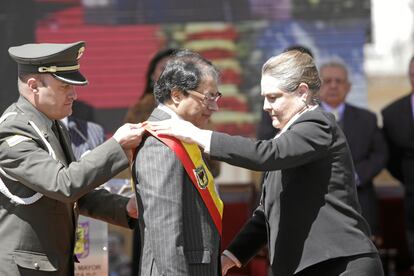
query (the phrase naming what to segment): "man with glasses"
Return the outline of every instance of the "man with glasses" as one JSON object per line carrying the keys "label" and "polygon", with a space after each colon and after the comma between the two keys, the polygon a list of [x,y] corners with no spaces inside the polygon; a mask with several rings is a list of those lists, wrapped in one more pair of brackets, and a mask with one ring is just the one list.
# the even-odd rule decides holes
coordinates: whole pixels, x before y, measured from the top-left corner
{"label": "man with glasses", "polygon": [[349,81],[347,68],[341,63],[332,61],[324,64],[320,68],[320,75],[323,82],[320,91],[321,105],[323,109],[334,114],[347,139],[351,152],[356,172],[358,198],[361,206],[362,214],[369,224],[372,232],[372,238],[377,245],[381,245],[382,241],[380,234],[378,212],[378,202],[375,190],[373,184],[373,179],[385,166],[388,154],[385,140],[382,133],[377,125],[377,119],[375,114],[367,110],[345,103],[345,99],[351,88],[351,84]]}
{"label": "man with glasses", "polygon": [[[140,228],[143,244],[140,266],[140,275],[209,275],[219,275],[219,251],[223,205],[216,192],[213,176],[205,163],[197,146],[184,143],[154,134],[149,128],[150,135],[144,138],[133,165],[133,178],[136,185],[137,197],[141,217]],[[206,126],[213,112],[218,110],[217,102],[221,95],[218,91],[218,72],[211,63],[195,53],[186,50],[179,51],[168,61],[164,70],[155,85],[154,94],[159,104],[149,117],[148,121],[159,121],[171,118],[175,118],[187,120],[200,127]]]}

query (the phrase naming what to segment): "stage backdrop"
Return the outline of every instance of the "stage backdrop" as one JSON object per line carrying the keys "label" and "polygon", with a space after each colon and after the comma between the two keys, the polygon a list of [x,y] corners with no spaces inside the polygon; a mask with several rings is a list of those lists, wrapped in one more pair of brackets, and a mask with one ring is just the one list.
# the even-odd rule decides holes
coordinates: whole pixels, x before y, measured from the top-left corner
{"label": "stage backdrop", "polygon": [[300,44],[311,49],[318,64],[331,59],[340,60],[349,66],[351,80],[353,84],[349,101],[360,106],[366,106],[366,82],[363,70],[363,45],[369,37],[369,1],[298,1],[282,0],[276,1],[260,0],[192,1],[188,0],[172,1],[85,0],[81,1],[71,0],[37,1],[62,5],[62,9],[55,9],[41,17],[36,23],[36,42],[68,42],[80,40],[86,41],[86,52],[81,62],[81,69],[89,79],[90,85],[78,89],[78,98],[93,107],[94,111],[91,119],[103,125],[107,133],[113,132],[122,122],[127,108],[135,102],[143,92],[145,72],[149,61],[156,51],[164,47],[183,47],[198,51],[213,62],[222,72],[220,90],[224,95],[219,104],[222,110],[213,116],[214,128],[234,134],[254,136],[258,115],[262,105],[259,86],[261,65],[270,57],[277,54],[292,44]]}

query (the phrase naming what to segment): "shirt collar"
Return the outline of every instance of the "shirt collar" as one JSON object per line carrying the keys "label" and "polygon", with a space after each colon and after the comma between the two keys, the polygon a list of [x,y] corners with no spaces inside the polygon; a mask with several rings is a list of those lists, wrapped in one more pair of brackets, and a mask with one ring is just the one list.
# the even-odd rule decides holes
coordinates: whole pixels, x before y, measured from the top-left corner
{"label": "shirt collar", "polygon": [[324,102],[321,102],[321,105],[324,110],[331,113],[335,113],[334,111],[336,110],[339,117],[337,120],[341,120],[342,119],[345,108],[345,103],[342,103],[338,106],[336,108],[331,106]]}
{"label": "shirt collar", "polygon": [[317,105],[312,105],[314,106],[309,106],[305,109],[302,111],[295,114],[287,123],[276,135],[275,138],[277,138],[283,134],[297,119],[305,113],[312,110],[316,109],[319,106]]}
{"label": "shirt collar", "polygon": [[161,103],[159,103],[157,107],[158,108],[170,115],[172,119],[177,119],[182,120],[182,118],[180,116],[167,106]]}
{"label": "shirt collar", "polygon": [[68,117],[66,117],[60,120],[67,128],[68,126],[68,120],[69,122]]}

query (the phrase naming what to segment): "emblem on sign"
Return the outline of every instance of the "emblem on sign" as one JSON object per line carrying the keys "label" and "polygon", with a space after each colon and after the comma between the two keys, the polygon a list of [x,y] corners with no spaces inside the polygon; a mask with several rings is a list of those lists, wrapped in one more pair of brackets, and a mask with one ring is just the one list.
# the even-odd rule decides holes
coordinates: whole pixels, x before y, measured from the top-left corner
{"label": "emblem on sign", "polygon": [[86,258],[89,254],[89,242],[90,244],[89,237],[89,222],[79,222],[78,225],[76,232],[76,238],[75,253],[78,259]]}
{"label": "emblem on sign", "polygon": [[198,185],[201,189],[205,189],[208,185],[209,180],[205,169],[204,166],[201,165],[193,170],[197,180]]}

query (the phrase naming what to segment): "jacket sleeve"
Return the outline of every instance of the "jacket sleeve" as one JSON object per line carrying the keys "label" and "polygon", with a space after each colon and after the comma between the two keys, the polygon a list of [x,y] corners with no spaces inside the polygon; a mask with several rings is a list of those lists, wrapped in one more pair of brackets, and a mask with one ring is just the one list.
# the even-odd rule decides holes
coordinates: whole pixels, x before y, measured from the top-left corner
{"label": "jacket sleeve", "polygon": [[368,183],[371,183],[372,179],[386,166],[388,155],[388,151],[386,142],[382,132],[376,125],[376,118],[375,121],[370,123],[375,124],[372,134],[368,137],[361,137],[364,139],[370,139],[369,148],[363,158],[355,161],[355,167],[359,180],[360,185],[363,186]]}
{"label": "jacket sleeve", "polygon": [[145,140],[144,145],[139,151],[136,158],[134,168],[137,181],[137,190],[139,199],[142,203],[143,208],[142,213],[145,226],[145,242],[151,249],[157,269],[161,275],[189,275],[186,259],[184,253],[183,237],[184,233],[183,228],[183,185],[184,169],[174,153],[166,146],[155,138],[151,136]]}
{"label": "jacket sleeve", "polygon": [[130,228],[130,223],[133,219],[129,217],[126,210],[126,206],[129,200],[129,198],[117,194],[113,194],[108,191],[104,189],[98,189],[90,192],[85,195],[78,200],[78,204],[79,210],[81,214],[87,216],[120,226]]}
{"label": "jacket sleeve", "polygon": [[295,167],[317,159],[327,153],[332,142],[332,129],[328,122],[323,120],[303,120],[294,124],[285,132],[277,138],[269,140],[262,140],[256,141],[251,139],[238,136],[232,136],[217,132],[213,132],[211,140],[210,157],[238,166],[253,170],[262,171],[266,171],[284,169]]}
{"label": "jacket sleeve", "polygon": [[262,205],[259,205],[251,217],[232,241],[228,247],[228,250],[239,260],[242,265],[246,265],[267,243],[267,235],[265,215],[264,214]]}
{"label": "jacket sleeve", "polygon": [[4,171],[26,187],[31,190],[62,202],[74,202],[87,193],[105,182],[128,166],[128,160],[120,145],[114,139],[110,139],[106,142],[96,148],[79,161],[70,163],[67,168],[59,161],[52,158],[45,149],[33,139],[30,139],[12,146],[10,146],[4,139],[0,145],[0,166]]}
{"label": "jacket sleeve", "polygon": [[402,157],[403,153],[401,148],[397,146],[393,136],[393,132],[392,125],[395,125],[393,120],[394,114],[389,110],[382,110],[383,124],[383,132],[388,146],[389,154],[389,158],[387,164],[387,168],[391,175],[403,183],[404,177],[402,170]]}

